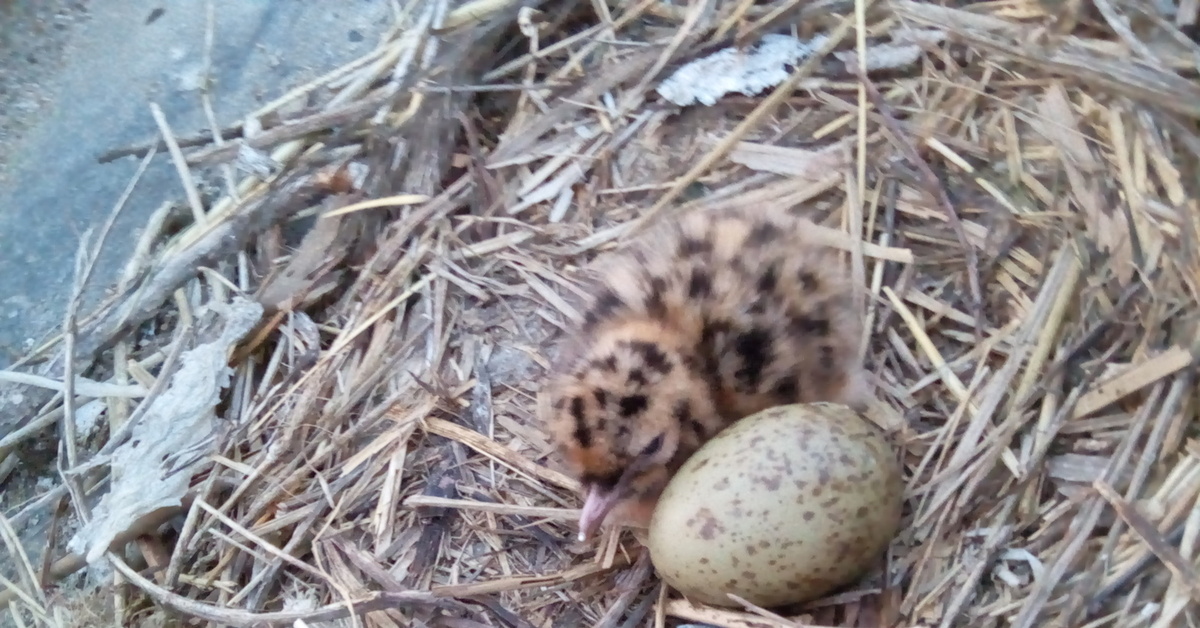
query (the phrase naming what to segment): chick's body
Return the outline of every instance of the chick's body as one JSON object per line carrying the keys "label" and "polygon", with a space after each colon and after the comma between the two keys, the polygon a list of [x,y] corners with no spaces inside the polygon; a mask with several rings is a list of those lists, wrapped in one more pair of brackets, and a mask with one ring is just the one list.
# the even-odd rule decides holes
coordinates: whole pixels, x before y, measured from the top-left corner
{"label": "chick's body", "polygon": [[858,350],[862,331],[861,315],[852,306],[851,287],[835,250],[815,242],[812,222],[780,209],[695,212],[650,231],[628,247],[599,259],[592,272],[594,282],[582,325],[553,374],[547,392],[546,425],[570,470],[581,480],[586,496],[580,523],[580,538],[590,535],[607,517],[642,527],[648,524],[655,502],[673,472],[706,441],[734,421],[774,405],[827,401],[863,406],[867,393]]}

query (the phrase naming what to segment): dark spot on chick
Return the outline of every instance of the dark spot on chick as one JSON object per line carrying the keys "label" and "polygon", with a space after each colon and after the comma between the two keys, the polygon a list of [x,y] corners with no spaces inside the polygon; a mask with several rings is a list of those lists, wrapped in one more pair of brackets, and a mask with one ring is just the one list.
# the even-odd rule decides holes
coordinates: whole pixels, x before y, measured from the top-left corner
{"label": "dark spot on chick", "polygon": [[730,331],[731,325],[729,321],[717,319],[709,319],[704,321],[701,332],[701,343],[714,343],[718,334],[724,333]]}
{"label": "dark spot on chick", "polygon": [[676,402],[672,410],[672,417],[681,425],[692,432],[698,440],[703,440],[706,435],[706,430],[701,422],[693,418],[691,406],[690,402],[686,400],[681,400]]}
{"label": "dark spot on chick", "polygon": [[805,511],[803,514],[803,518],[805,522],[812,521],[815,517],[815,513],[812,511]]}
{"label": "dark spot on chick", "polygon": [[704,253],[710,252],[713,246],[711,241],[702,239],[688,237],[683,239],[679,245],[679,254],[684,257]]}
{"label": "dark spot on chick", "polygon": [[783,376],[772,388],[772,393],[783,402],[793,402],[799,398],[799,383],[796,377],[789,376]]}
{"label": "dark spot on chick", "polygon": [[778,282],[778,277],[775,265],[771,264],[765,269],[759,279],[757,285],[757,289],[762,292],[771,292],[776,289]]}
{"label": "dark spot on chick", "polygon": [[605,390],[598,388],[593,391],[593,396],[597,404],[601,408],[605,408],[607,401],[607,394]]}
{"label": "dark spot on chick", "polygon": [[798,279],[801,285],[805,290],[814,291],[818,289],[819,285],[817,277],[811,272],[803,268],[798,275]]}
{"label": "dark spot on chick", "polygon": [[701,340],[698,348],[703,358],[703,372],[710,377],[715,376],[719,369],[719,361],[715,348],[718,335],[729,331],[731,325],[726,321],[709,319],[704,321],[701,332]]}
{"label": "dark spot on chick", "polygon": [[639,386],[647,384],[647,379],[644,372],[640,369],[634,368],[636,369],[631,369],[627,380],[630,385],[635,385]]}
{"label": "dark spot on chick", "polygon": [[821,368],[828,370],[833,370],[835,366],[835,361],[833,348],[828,345],[822,345],[819,349],[819,364]]}
{"label": "dark spot on chick", "polygon": [[619,413],[621,417],[628,418],[640,413],[646,409],[648,405],[648,398],[644,395],[629,395],[620,399],[619,404]]}
{"label": "dark spot on chick", "polygon": [[794,334],[807,336],[814,335],[821,337],[827,337],[830,333],[830,320],[823,318],[815,318],[803,315],[799,315],[794,317],[789,321],[790,329]]}
{"label": "dark spot on chick", "polygon": [[865,518],[869,515],[869,510],[866,506],[862,506],[857,509],[856,514],[857,518]]}
{"label": "dark spot on chick", "polygon": [[653,343],[644,341],[635,341],[630,343],[630,348],[640,355],[646,366],[649,369],[665,375],[673,369],[667,355],[663,350]]}
{"label": "dark spot on chick", "polygon": [[679,400],[674,405],[672,409],[672,416],[677,422],[686,423],[692,420],[692,412],[690,403],[686,400]]}
{"label": "dark spot on chick", "polygon": [[610,373],[616,373],[618,366],[617,358],[613,355],[610,355],[602,359],[597,359],[592,362],[593,367],[599,370]]}
{"label": "dark spot on chick", "polygon": [[575,424],[574,437],[581,447],[590,447],[592,443],[592,435],[590,430],[585,421],[584,399],[580,397],[574,397],[570,402],[570,412]]}
{"label": "dark spot on chick", "polygon": [[756,246],[760,246],[767,243],[776,238],[780,235],[781,231],[779,227],[769,222],[761,222],[754,227],[750,232],[747,238],[747,243]]}
{"label": "dark spot on chick", "polygon": [[712,291],[712,278],[704,269],[697,267],[692,269],[688,283],[688,294],[689,298],[698,299],[711,295]]}
{"label": "dark spot on chick", "polygon": [[610,290],[604,290],[597,298],[593,305],[585,316],[584,324],[586,328],[594,327],[600,321],[610,316],[615,312],[623,305],[622,301],[618,295]]}
{"label": "dark spot on chick", "polygon": [[734,350],[742,360],[742,366],[735,374],[735,378],[747,387],[753,388],[759,384],[764,369],[772,358],[771,337],[769,332],[765,329],[756,327],[742,333],[735,339]]}
{"label": "dark spot on chick", "polygon": [[653,316],[661,318],[666,316],[665,294],[667,290],[667,283],[665,279],[661,277],[652,277],[649,281],[649,290],[645,299],[645,309]]}
{"label": "dark spot on chick", "polygon": [[654,276],[649,279],[650,291],[658,293],[665,293],[667,290],[667,281],[664,277],[658,276]]}

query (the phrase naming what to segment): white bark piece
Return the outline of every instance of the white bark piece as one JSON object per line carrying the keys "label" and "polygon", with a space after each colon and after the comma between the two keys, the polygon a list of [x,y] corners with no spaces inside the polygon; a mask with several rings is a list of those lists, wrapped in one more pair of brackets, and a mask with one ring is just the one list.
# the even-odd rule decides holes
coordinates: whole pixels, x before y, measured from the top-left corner
{"label": "white bark piece", "polygon": [[224,328],[215,340],[195,347],[180,356],[180,367],[163,393],[151,401],[152,405],[133,429],[129,440],[114,450],[111,460],[112,483],[110,491],[101,500],[90,519],[70,541],[69,548],[92,563],[104,555],[113,539],[138,519],[158,509],[180,505],[196,468],[205,462],[215,445],[215,411],[222,389],[228,386],[232,371],[227,364],[230,349],[254,327],[262,315],[262,306],[254,301],[235,299],[231,303],[213,307],[224,319]]}
{"label": "white bark piece", "polygon": [[817,36],[806,42],[789,35],[770,34],[764,36],[758,44],[743,50],[733,47],[723,49],[707,57],[693,61],[683,66],[657,88],[657,92],[668,101],[680,106],[687,106],[698,102],[710,106],[723,96],[730,93],[738,93],[748,96],[756,95],[786,79],[790,71],[788,66],[795,66],[811,55],[825,43],[827,36]]}
{"label": "white bark piece", "polygon": [[[658,87],[657,92],[665,99],[679,106],[686,106],[698,103],[710,106],[730,92],[753,96],[784,81],[793,69],[825,44],[827,37],[821,34],[805,42],[791,35],[768,34],[755,45],[742,49],[730,47],[684,65]],[[945,32],[928,29],[908,29],[893,37],[893,43],[875,43],[867,47],[867,72],[899,68],[914,64],[920,59],[923,45],[933,45],[946,40]],[[855,68],[859,62],[856,51],[841,51],[832,55],[848,68]]]}

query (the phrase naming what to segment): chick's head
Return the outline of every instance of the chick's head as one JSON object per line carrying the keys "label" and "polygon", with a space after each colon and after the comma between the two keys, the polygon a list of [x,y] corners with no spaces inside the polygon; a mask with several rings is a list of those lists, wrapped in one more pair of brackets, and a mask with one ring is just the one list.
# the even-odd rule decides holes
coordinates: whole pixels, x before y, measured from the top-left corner
{"label": "chick's head", "polygon": [[580,523],[580,540],[589,537],[613,510],[644,526],[655,502],[673,471],[698,446],[706,426],[712,423],[712,401],[702,374],[694,366],[695,360],[671,341],[670,331],[651,325],[629,324],[603,334],[576,360],[574,368],[560,375],[550,389],[547,425],[569,470],[580,480],[585,497]]}

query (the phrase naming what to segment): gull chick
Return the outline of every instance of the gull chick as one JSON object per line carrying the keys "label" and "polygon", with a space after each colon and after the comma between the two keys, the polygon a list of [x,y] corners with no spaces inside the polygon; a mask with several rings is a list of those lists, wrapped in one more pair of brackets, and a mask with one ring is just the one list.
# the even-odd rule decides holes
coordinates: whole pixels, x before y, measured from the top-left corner
{"label": "gull chick", "polygon": [[679,466],[705,442],[736,420],[775,405],[827,401],[865,408],[869,393],[859,355],[863,321],[853,305],[850,279],[843,270],[838,251],[818,242],[812,221],[783,209],[766,208],[695,212],[651,230],[622,249],[601,257],[592,267],[584,320],[573,335],[542,396],[543,420],[569,472],[579,480],[584,491],[578,539],[586,540],[606,521],[646,528],[660,493]]}

